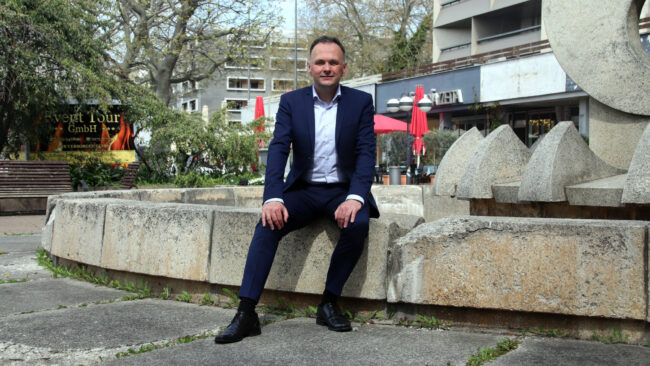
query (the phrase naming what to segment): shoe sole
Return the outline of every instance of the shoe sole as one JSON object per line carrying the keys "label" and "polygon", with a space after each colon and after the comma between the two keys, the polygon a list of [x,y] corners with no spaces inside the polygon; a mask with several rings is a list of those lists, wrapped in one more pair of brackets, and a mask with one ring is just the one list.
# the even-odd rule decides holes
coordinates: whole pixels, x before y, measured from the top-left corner
{"label": "shoe sole", "polygon": [[219,340],[215,337],[215,343],[218,344],[222,344],[235,343],[240,341],[247,337],[251,337],[261,335],[261,330],[254,330],[247,335],[243,337],[236,339],[227,339]]}
{"label": "shoe sole", "polygon": [[317,318],[316,321],[317,324],[323,326],[327,326],[329,330],[339,332],[344,332],[351,331],[353,327],[349,326],[344,328],[335,328],[329,325],[326,321],[319,318]]}

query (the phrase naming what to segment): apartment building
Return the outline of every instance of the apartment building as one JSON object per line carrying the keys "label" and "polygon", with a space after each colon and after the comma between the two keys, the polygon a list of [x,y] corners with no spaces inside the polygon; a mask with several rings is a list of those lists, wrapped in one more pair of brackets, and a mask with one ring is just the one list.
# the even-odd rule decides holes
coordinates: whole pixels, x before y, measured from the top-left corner
{"label": "apartment building", "polygon": [[[560,121],[572,120],[585,137],[589,136],[589,102],[591,97],[572,81],[555,58],[544,30],[540,0],[433,0],[434,8],[433,45],[433,63],[412,69],[382,74],[382,80],[376,87],[376,109],[378,113],[405,120],[409,117],[405,112],[387,113],[386,102],[392,98],[398,98],[414,91],[417,85],[422,85],[426,92],[456,96],[448,101],[435,105],[428,115],[430,129],[441,128],[456,130],[461,133],[475,126],[486,135],[492,123],[508,123],[524,143],[530,146],[542,135]],[[650,5],[646,3],[640,13],[640,41],[650,55]]]}
{"label": "apartment building", "polygon": [[223,108],[227,108],[227,118],[230,123],[242,123],[241,109],[254,102],[257,96],[265,97],[278,95],[294,88],[294,61],[296,66],[299,88],[310,84],[307,72],[307,63],[308,51],[305,40],[299,39],[296,62],[294,59],[294,39],[287,31],[267,42],[253,41],[246,43],[248,56],[227,62],[222,69],[211,78],[198,82],[188,81],[176,86],[174,90],[174,107],[191,113],[201,113],[202,117],[207,120],[217,111]]}

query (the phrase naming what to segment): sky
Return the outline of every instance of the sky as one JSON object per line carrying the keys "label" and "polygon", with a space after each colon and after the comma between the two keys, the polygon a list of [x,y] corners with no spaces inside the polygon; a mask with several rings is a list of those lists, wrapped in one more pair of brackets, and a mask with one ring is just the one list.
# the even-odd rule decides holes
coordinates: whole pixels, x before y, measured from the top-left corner
{"label": "sky", "polygon": [[[284,29],[293,29],[295,20],[294,19],[294,0],[280,0],[281,5],[280,5],[282,12],[282,16],[285,22],[283,26]],[[298,6],[301,6],[300,1],[298,1]]]}

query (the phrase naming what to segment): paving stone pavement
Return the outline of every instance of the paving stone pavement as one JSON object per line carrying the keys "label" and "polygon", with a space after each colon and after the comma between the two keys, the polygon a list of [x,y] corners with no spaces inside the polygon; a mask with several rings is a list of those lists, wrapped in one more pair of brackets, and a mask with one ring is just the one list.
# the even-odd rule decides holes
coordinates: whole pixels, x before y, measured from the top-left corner
{"label": "paving stone pavement", "polygon": [[[417,329],[390,325],[354,324],[354,332],[336,333],[316,325],[313,318],[278,319],[263,327],[262,335],[229,345],[215,345],[211,336],[201,339],[205,335],[218,333],[231,319],[236,311],[212,306],[201,306],[168,300],[151,299],[129,300],[122,299],[128,292],[64,278],[53,278],[50,272],[37,264],[35,258],[41,235],[0,236],[0,268],[0,280],[29,278],[27,282],[0,284],[0,364],[5,365],[222,365],[462,365],[481,348],[494,346],[507,335],[494,331],[458,329],[444,330]],[[494,365],[650,365],[650,348],[632,345],[608,345],[597,342],[528,336],[518,338],[521,342],[518,348],[490,363]],[[117,358],[116,354],[149,345],[157,347],[153,351]],[[194,335],[197,340],[182,344],[178,339]]]}

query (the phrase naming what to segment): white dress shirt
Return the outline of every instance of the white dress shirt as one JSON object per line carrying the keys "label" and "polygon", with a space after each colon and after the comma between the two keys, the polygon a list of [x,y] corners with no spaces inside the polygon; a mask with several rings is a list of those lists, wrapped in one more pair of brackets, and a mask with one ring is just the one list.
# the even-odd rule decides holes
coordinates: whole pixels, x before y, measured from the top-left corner
{"label": "white dress shirt", "polygon": [[[312,91],[314,102],[315,137],[314,154],[314,164],[311,169],[306,172],[305,179],[308,183],[325,184],[339,183],[346,181],[345,177],[338,168],[338,158],[336,150],[336,146],[335,137],[338,102],[341,96],[341,90],[339,86],[335,95],[331,102],[327,103],[320,99],[315,89],[312,84]],[[356,200],[364,204],[364,199],[358,195],[350,194],[345,198]],[[264,202],[264,204],[271,201],[283,202],[282,198],[271,198]]]}

